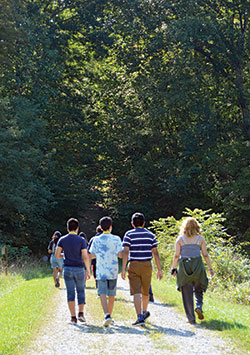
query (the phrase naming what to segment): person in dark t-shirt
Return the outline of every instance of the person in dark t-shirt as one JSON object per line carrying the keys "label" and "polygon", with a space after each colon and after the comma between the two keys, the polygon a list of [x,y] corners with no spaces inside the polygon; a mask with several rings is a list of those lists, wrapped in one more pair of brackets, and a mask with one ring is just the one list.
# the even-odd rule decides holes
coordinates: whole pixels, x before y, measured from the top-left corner
{"label": "person in dark t-shirt", "polygon": [[74,218],[70,218],[67,222],[67,228],[68,234],[60,238],[58,242],[55,254],[55,258],[61,258],[61,253],[64,252],[64,267],[63,274],[67,292],[67,297],[68,305],[71,315],[71,321],[73,324],[77,323],[76,313],[75,308],[75,290],[76,290],[78,302],[78,319],[81,323],[86,321],[83,313],[85,301],[85,266],[86,268],[86,279],[90,279],[90,273],[89,260],[87,252],[87,244],[85,239],[81,237],[77,234],[79,230],[79,224],[78,220]]}
{"label": "person in dark t-shirt", "polygon": [[[102,234],[102,230],[100,225],[99,224],[96,228],[96,235],[90,238],[90,239],[87,249],[87,250],[90,255],[90,252],[89,251],[94,239],[94,237],[98,236]],[[92,258],[94,259],[91,259],[91,268],[94,279],[95,279],[96,287],[97,288],[96,271],[96,258]]]}

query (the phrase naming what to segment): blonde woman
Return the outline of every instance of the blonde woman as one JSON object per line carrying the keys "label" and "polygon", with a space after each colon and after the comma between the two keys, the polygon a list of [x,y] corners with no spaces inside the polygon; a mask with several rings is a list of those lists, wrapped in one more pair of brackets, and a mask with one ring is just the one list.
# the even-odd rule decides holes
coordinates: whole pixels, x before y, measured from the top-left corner
{"label": "blonde woman", "polygon": [[[206,290],[208,285],[208,281],[201,255],[201,253],[208,267],[211,276],[213,276],[214,272],[212,268],[211,263],[207,250],[205,240],[200,234],[200,226],[196,219],[188,216],[183,222],[180,235],[177,239],[175,248],[175,252],[171,269],[171,273],[173,276],[177,276],[177,289],[182,292],[183,303],[186,315],[189,323],[195,324],[195,315],[194,310],[193,293],[195,296],[195,304],[196,306],[195,311],[200,320],[204,319],[202,308],[203,302],[203,294]],[[178,271],[176,268],[178,263]]]}

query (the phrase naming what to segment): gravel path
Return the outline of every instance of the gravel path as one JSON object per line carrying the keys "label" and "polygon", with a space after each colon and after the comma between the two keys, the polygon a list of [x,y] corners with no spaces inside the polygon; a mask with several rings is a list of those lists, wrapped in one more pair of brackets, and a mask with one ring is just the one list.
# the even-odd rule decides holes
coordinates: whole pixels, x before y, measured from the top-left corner
{"label": "gravel path", "polygon": [[[99,354],[112,354],[116,355],[129,353],[134,355],[143,354],[185,354],[239,354],[220,338],[216,337],[211,331],[208,331],[198,325],[191,325],[187,323],[185,318],[176,313],[174,309],[157,301],[149,304],[150,317],[147,321],[147,327],[134,327],[131,324],[135,317],[129,321],[116,321],[114,326],[105,329],[100,322],[94,321],[86,306],[85,314],[87,321],[87,325],[71,325],[69,322],[69,314],[66,302],[66,293],[65,289],[60,289],[57,295],[55,312],[51,315],[51,320],[40,330],[39,334],[24,352],[29,355],[42,354],[47,355],[60,354],[71,355],[86,354],[90,355]],[[128,282],[123,280],[119,276],[118,283],[119,294],[122,295],[127,306],[132,307],[132,299],[129,294]],[[101,302],[97,299],[92,299],[86,302]]]}

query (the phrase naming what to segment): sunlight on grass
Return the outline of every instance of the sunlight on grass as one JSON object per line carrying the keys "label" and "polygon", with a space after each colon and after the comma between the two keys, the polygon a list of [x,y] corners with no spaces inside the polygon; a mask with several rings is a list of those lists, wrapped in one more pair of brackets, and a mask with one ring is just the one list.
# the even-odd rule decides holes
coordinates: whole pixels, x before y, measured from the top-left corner
{"label": "sunlight on grass", "polygon": [[38,323],[43,317],[52,294],[55,292],[51,276],[37,279],[26,280],[19,274],[13,275],[11,274],[6,277],[1,275],[0,282],[0,294],[1,298],[0,311],[0,324],[4,325],[0,329],[0,354],[17,354],[25,342],[33,333]]}
{"label": "sunlight on grass", "polygon": [[[233,346],[244,351],[250,351],[250,306],[234,304],[229,302],[221,301],[220,300],[218,295],[214,295],[208,291],[204,295],[204,310],[205,320],[201,322],[197,320],[204,328],[215,331],[229,342]],[[181,293],[176,290],[176,282],[172,279],[159,281],[154,278],[152,281],[154,296],[164,303],[168,305],[176,307],[179,313],[185,315],[183,307]]]}

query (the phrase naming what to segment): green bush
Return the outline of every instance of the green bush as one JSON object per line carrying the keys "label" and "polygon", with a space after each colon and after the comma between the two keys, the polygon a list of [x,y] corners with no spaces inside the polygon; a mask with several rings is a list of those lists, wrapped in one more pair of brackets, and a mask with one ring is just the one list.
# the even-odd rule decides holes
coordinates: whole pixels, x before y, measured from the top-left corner
{"label": "green bush", "polygon": [[154,232],[159,242],[159,252],[164,272],[169,273],[175,249],[175,242],[180,230],[180,227],[184,219],[188,216],[196,218],[201,225],[201,233],[206,241],[208,250],[212,263],[216,275],[210,280],[210,288],[216,292],[220,292],[225,297],[233,301],[249,304],[250,284],[249,285],[250,273],[250,263],[249,258],[244,254],[243,247],[245,245],[237,243],[235,238],[228,235],[222,223],[226,220],[220,213],[213,213],[209,210],[205,211],[198,209],[193,210],[186,209],[184,213],[186,216],[177,221],[174,217],[162,218],[151,223]]}
{"label": "green bush", "polygon": [[[29,261],[30,258],[32,253],[30,249],[26,246],[18,247],[14,247],[9,245],[5,245],[7,246],[8,258],[8,263],[9,267],[11,264],[22,264]],[[5,256],[4,259],[5,261]],[[3,259],[2,262],[3,264]]]}

